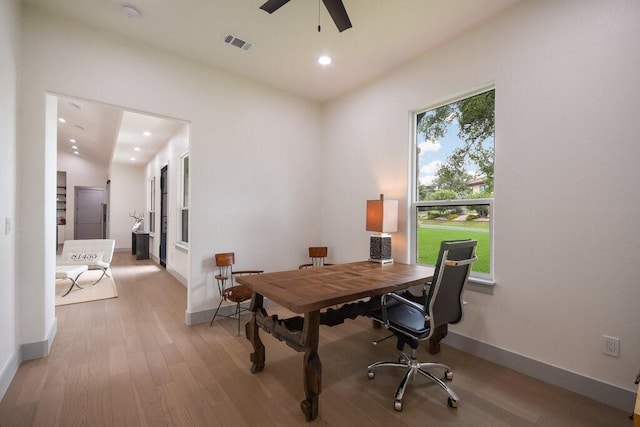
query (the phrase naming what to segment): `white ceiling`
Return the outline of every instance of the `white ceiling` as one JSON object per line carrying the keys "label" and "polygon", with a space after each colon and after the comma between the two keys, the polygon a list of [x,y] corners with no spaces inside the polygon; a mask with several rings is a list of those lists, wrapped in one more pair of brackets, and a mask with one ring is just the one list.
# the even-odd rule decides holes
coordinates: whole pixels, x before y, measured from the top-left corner
{"label": "white ceiling", "polygon": [[[250,78],[318,102],[324,102],[362,85],[427,50],[488,19],[521,0],[342,0],[354,27],[339,33],[323,5],[317,0],[292,0],[271,15],[259,9],[265,0],[23,0],[24,4],[32,5],[83,22],[97,30],[101,30],[202,63]],[[224,36],[229,33],[253,44],[252,50],[244,51],[223,42]],[[140,11],[140,18],[129,18],[121,9],[126,2]],[[317,57],[327,54],[333,58],[333,63],[324,67],[317,63]],[[322,27],[321,33],[317,29],[319,19]]]}
{"label": "white ceiling", "polygon": [[63,118],[65,122],[58,122],[58,149],[90,160],[106,168],[111,163],[141,166],[146,164],[184,124],[184,122],[129,111],[96,102],[63,97],[58,97],[58,119]]}

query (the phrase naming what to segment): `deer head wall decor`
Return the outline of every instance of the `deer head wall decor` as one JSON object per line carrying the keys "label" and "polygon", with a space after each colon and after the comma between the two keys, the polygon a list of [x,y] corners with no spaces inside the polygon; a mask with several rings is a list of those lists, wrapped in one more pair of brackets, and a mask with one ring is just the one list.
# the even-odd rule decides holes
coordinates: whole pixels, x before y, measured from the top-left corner
{"label": "deer head wall decor", "polygon": [[132,228],[132,232],[136,232],[141,226],[144,220],[144,215],[145,214],[141,213],[137,215],[135,209],[133,215],[129,212],[129,216],[135,219],[135,222]]}

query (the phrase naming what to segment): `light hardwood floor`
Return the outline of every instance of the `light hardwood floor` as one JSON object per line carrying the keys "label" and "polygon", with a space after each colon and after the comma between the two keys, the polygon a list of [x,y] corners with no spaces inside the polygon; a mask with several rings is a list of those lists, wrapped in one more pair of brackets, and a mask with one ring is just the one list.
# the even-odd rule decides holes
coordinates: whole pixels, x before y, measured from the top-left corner
{"label": "light hardwood floor", "polygon": [[[191,327],[185,326],[186,289],[152,261],[136,261],[129,253],[116,253],[112,269],[119,293],[119,298],[56,308],[58,331],[49,357],[22,363],[0,406],[0,426],[300,426],[307,425],[298,404],[305,397],[302,388],[302,356],[270,336],[262,334],[267,356],[265,370],[256,375],[249,373],[251,345],[243,336],[236,336],[236,322],[228,319]],[[373,347],[372,340],[385,336],[385,331],[372,329],[369,319],[360,318],[332,328],[322,327],[319,352],[324,367],[319,416],[311,425],[356,426],[632,426],[627,413],[531,378],[444,345],[441,353],[435,358],[420,348],[419,357],[448,363],[455,374],[452,385],[462,399],[457,409],[448,408],[443,390],[420,379],[408,389],[403,412],[393,411],[393,394],[402,372],[387,369],[378,371],[375,380],[368,380],[366,366],[379,359],[394,360],[396,356],[393,339]]]}

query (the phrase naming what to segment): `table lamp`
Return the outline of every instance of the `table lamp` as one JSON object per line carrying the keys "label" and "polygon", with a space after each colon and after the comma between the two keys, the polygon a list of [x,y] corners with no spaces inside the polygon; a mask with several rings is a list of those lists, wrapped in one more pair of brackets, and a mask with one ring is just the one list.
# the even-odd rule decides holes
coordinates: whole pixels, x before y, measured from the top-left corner
{"label": "table lamp", "polygon": [[385,264],[393,263],[391,256],[391,235],[386,233],[397,231],[398,200],[385,200],[382,193],[379,200],[367,200],[367,209],[366,230],[377,232],[370,237],[370,257],[369,261]]}

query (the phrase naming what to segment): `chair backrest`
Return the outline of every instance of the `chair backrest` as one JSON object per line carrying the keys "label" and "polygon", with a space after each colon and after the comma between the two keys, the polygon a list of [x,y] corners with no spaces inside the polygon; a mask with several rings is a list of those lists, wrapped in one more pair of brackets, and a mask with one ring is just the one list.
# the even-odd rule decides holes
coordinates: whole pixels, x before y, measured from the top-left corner
{"label": "chair backrest", "polygon": [[328,247],[309,247],[309,257],[311,258],[313,267],[319,267],[324,266],[326,257],[327,257],[328,251]]}
{"label": "chair backrest", "polygon": [[235,262],[235,255],[232,251],[228,253],[221,253],[215,254],[216,265],[219,269],[219,276],[223,276],[227,278],[231,281],[233,280],[233,271],[232,267]]}
{"label": "chair backrest", "polygon": [[426,302],[430,318],[430,327],[432,331],[439,326],[450,323],[458,323],[462,318],[462,298],[463,288],[468,278],[472,264],[476,261],[475,252],[477,241],[473,240],[460,240],[456,241],[442,241],[432,282]]}
{"label": "chair backrest", "polygon": [[228,253],[221,253],[215,254],[216,265],[219,267],[230,266],[234,264],[235,262],[235,254],[232,252]]}

